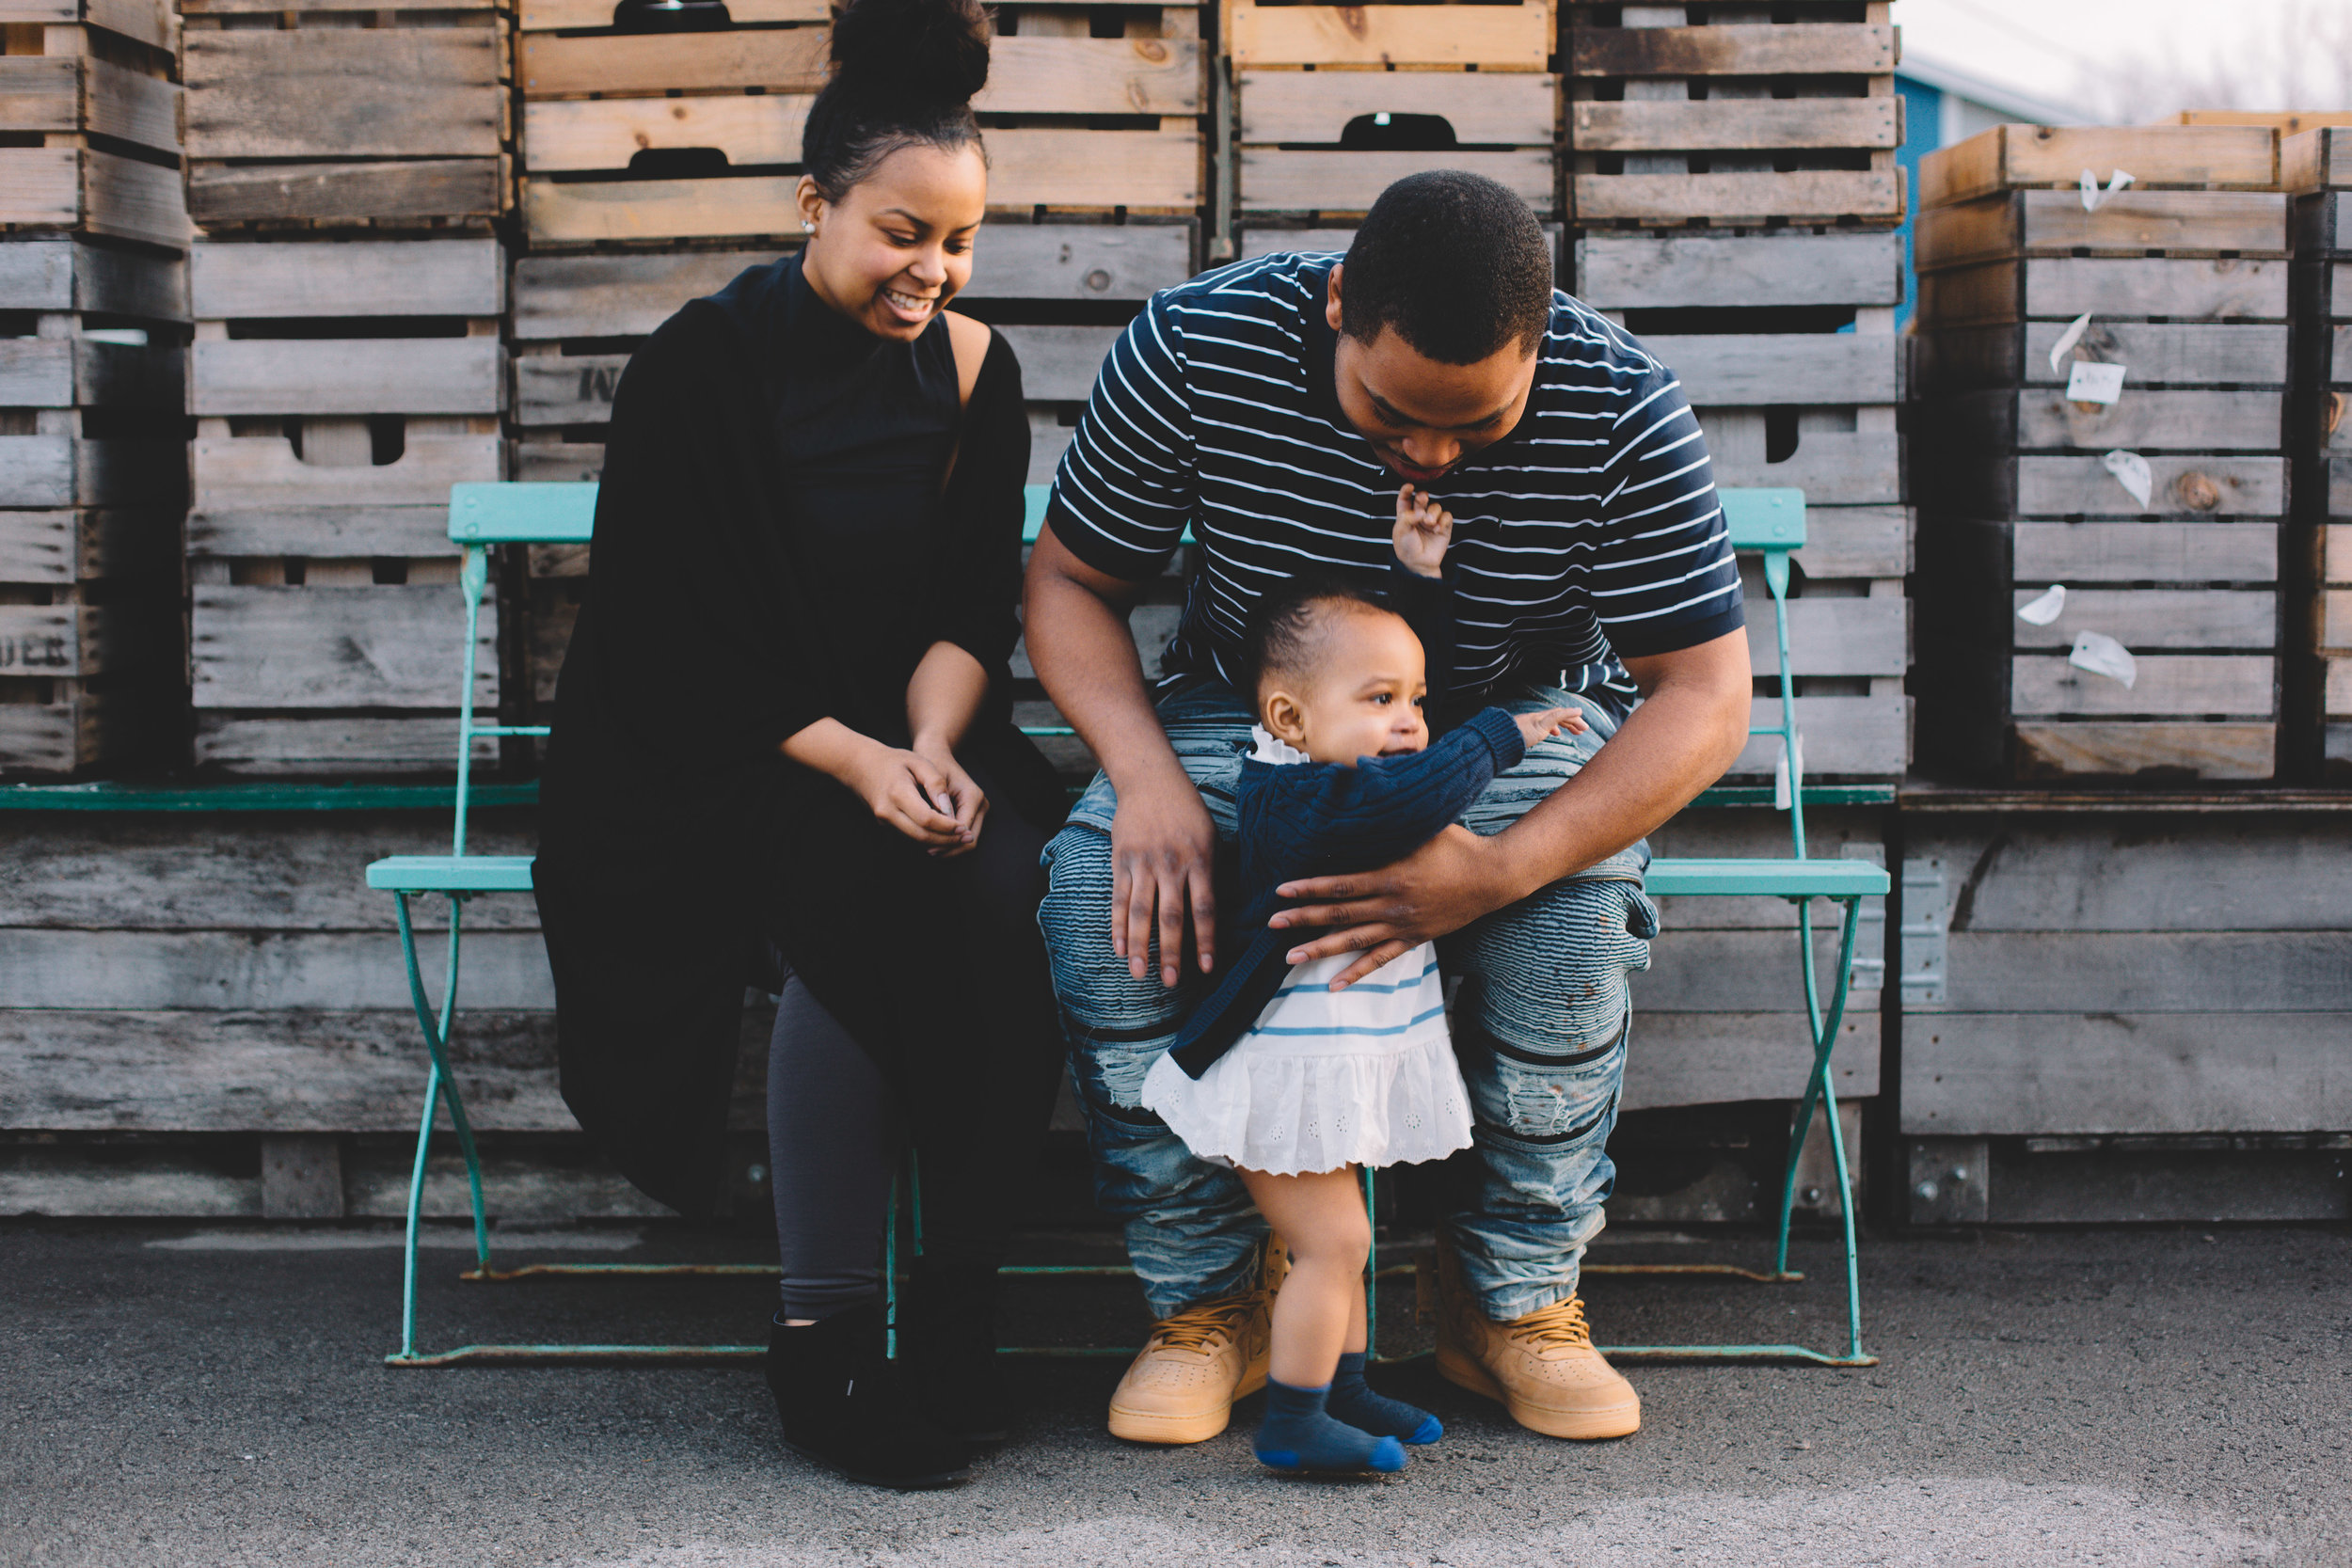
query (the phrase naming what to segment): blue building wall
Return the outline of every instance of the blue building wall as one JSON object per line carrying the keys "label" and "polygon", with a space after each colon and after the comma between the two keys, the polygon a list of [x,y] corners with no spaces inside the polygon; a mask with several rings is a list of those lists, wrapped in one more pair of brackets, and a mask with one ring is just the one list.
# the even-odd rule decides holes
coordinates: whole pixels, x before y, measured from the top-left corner
{"label": "blue building wall", "polygon": [[1897,331],[1904,331],[1912,318],[1916,297],[1916,277],[1912,259],[1912,241],[1919,187],[1919,168],[1922,158],[1940,145],[1944,116],[1944,92],[1898,73],[1895,85],[1904,103],[1905,139],[1898,152],[1898,163],[1904,172],[1908,192],[1903,228],[1905,267],[1904,298],[1897,312]]}

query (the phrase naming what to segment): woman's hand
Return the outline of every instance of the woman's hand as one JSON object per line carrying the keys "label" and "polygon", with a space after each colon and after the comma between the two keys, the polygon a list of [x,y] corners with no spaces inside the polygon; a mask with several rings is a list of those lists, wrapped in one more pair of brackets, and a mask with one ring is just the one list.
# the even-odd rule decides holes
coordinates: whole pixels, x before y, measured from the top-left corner
{"label": "woman's hand", "polygon": [[[949,775],[937,762],[914,750],[893,748],[878,740],[857,750],[843,773],[835,775],[866,803],[876,820],[927,847],[934,855],[956,855],[970,849],[977,832],[967,833]],[[955,772],[969,798],[979,793],[959,768]]]}
{"label": "woman's hand", "polygon": [[957,827],[960,842],[956,847],[935,849],[931,852],[949,858],[968,851],[977,844],[990,805],[986,795],[954,757],[952,747],[943,736],[919,735],[913,740],[912,754],[930,768],[938,777],[923,782],[935,805],[946,807]]}

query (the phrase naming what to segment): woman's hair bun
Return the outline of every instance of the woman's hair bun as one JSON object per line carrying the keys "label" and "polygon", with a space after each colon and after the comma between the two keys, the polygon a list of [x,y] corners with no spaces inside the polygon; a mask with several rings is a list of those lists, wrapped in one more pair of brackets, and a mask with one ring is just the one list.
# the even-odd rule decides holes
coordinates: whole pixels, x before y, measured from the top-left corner
{"label": "woman's hair bun", "polygon": [[834,18],[831,48],[837,80],[867,91],[960,107],[981,90],[987,80],[992,24],[978,0],[853,0]]}

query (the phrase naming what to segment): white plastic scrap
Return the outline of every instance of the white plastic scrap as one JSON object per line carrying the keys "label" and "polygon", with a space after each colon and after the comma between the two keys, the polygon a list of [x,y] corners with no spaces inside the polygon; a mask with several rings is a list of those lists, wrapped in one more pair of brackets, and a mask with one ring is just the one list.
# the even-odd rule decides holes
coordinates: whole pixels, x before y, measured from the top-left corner
{"label": "white plastic scrap", "polygon": [[2153,474],[2147,460],[2136,452],[2119,449],[2107,451],[2102,458],[2102,464],[2133,497],[2144,510],[2149,504],[2153,489]]}
{"label": "white plastic scrap", "polygon": [[2100,206],[2134,182],[2134,176],[2119,168],[2114,171],[2103,191],[2092,169],[2085,167],[2078,178],[2083,208],[2088,213],[2097,211]]}
{"label": "white plastic scrap", "polygon": [[2072,366],[2065,395],[2071,401],[2112,405],[2119,401],[2127,368],[2120,364],[2078,361]]}
{"label": "white plastic scrap", "polygon": [[2054,583],[2042,594],[2028,603],[2018,608],[2015,612],[2017,619],[2037,626],[2046,626],[2055,622],[2063,611],[2068,593],[2063,585]]}
{"label": "white plastic scrap", "polygon": [[2069,656],[2070,666],[2120,681],[2128,689],[2136,686],[2137,659],[2120,641],[2103,633],[2085,629],[2078,633]]}
{"label": "white plastic scrap", "polygon": [[2090,312],[2085,312],[2070,324],[2052,347],[2048,357],[2051,370],[2054,374],[2060,371],[2067,356],[2082,339],[2092,318]]}
{"label": "white plastic scrap", "polygon": [[1791,809],[1796,786],[1804,775],[1804,755],[1802,732],[1795,735],[1793,750],[1785,740],[1776,767],[1774,784],[1774,809],[1784,811]]}

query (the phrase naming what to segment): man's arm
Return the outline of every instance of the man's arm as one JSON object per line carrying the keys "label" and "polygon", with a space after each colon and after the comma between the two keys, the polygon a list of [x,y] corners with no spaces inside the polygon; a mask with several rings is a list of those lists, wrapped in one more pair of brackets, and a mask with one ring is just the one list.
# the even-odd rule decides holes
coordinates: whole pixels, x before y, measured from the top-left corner
{"label": "man's arm", "polygon": [[1057,540],[1050,522],[1041,530],[1027,570],[1023,610],[1029,657],[1049,696],[1099,758],[1119,796],[1114,827],[1113,944],[1136,979],[1142,979],[1156,928],[1163,986],[1177,986],[1188,914],[1201,972],[1214,969],[1216,921],[1211,872],[1216,834],[1206,807],[1176,757],[1153,710],[1127,619],[1140,587],[1089,566]]}
{"label": "man's arm", "polygon": [[1313,901],[1276,914],[1270,927],[1343,927],[1290,951],[1292,963],[1353,950],[1364,953],[1338,981],[1350,984],[1419,943],[1452,932],[1619,851],[1661,825],[1726,770],[1746,743],[1753,681],[1745,631],[1734,631],[1692,648],[1626,660],[1645,700],[1581,770],[1504,832],[1485,840],[1459,826],[1450,827],[1414,854],[1375,873],[1293,881],[1279,890],[1284,896]]}

